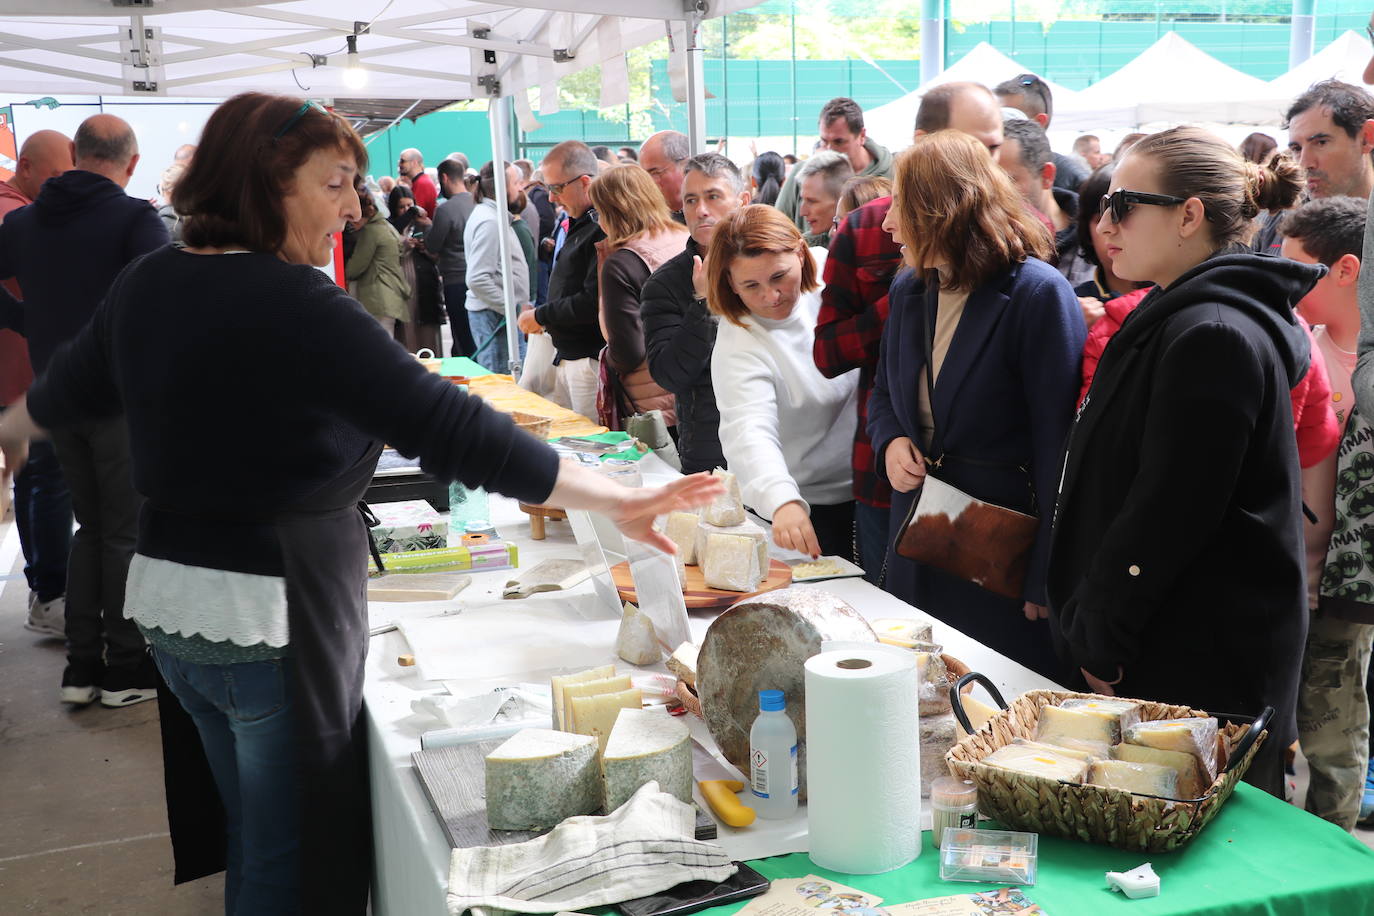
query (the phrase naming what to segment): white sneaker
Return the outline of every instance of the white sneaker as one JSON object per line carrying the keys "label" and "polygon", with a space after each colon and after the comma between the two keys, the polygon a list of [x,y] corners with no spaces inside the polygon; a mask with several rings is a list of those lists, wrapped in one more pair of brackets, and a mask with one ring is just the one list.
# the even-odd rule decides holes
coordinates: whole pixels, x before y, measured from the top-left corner
{"label": "white sneaker", "polygon": [[37,601],[36,597],[30,604],[27,619],[25,625],[26,629],[46,635],[62,638],[65,636],[65,595],[46,602]]}

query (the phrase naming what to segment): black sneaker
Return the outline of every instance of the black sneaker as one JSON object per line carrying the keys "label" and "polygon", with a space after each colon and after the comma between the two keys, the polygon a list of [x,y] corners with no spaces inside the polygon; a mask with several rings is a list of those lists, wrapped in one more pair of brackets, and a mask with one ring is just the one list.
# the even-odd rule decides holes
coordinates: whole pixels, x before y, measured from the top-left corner
{"label": "black sneaker", "polygon": [[142,660],[133,666],[108,667],[101,685],[100,696],[101,704],[106,707],[115,708],[129,706],[156,698],[158,680],[151,656],[145,654]]}
{"label": "black sneaker", "polygon": [[105,676],[104,663],[98,660],[70,660],[64,671],[61,689],[61,702],[79,706],[89,705],[101,694],[101,683]]}

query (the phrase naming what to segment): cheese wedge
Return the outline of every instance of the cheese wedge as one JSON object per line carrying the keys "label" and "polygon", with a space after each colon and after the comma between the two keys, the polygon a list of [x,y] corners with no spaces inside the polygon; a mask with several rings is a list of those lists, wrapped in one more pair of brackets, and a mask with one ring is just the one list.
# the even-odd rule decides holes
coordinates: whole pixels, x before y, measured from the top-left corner
{"label": "cheese wedge", "polygon": [[565,731],[576,731],[572,728],[571,709],[571,698],[584,697],[620,692],[631,688],[632,684],[630,675],[617,675],[610,677],[567,685],[562,690]]}
{"label": "cheese wedge", "polygon": [[882,618],[872,622],[872,627],[880,642],[904,648],[913,649],[918,648],[918,644],[928,644],[932,642],[932,627],[930,623],[906,618]]}
{"label": "cheese wedge", "polygon": [[1107,757],[1109,746],[1120,740],[1119,731],[1113,722],[1101,716],[1052,706],[1045,706],[1040,709],[1035,739],[1048,744],[1094,752],[1096,756]]}
{"label": "cheese wedge", "polygon": [[542,830],[554,827],[569,817],[595,813],[602,803],[602,785],[597,759],[597,742],[591,737],[544,729],[525,729],[508,739],[485,758],[486,807],[489,827],[506,830]]}
{"label": "cheese wedge", "polygon": [[697,565],[696,549],[697,545],[696,533],[699,520],[697,513],[677,511],[669,514],[666,521],[664,532],[667,537],[674,542],[677,549],[677,555],[684,565]]}
{"label": "cheese wedge", "polygon": [[[979,729],[999,711],[996,707],[991,706],[969,695],[963,695],[961,699],[962,706],[975,732]],[[972,733],[966,732],[960,724],[958,725],[960,740]]]}
{"label": "cheese wedge", "polygon": [[1089,766],[1086,761],[1064,753],[1047,750],[1040,747],[1010,744],[1002,747],[982,759],[983,764],[1029,776],[1040,777],[1073,783],[1083,783]]}
{"label": "cheese wedge", "polygon": [[554,729],[568,731],[568,727],[563,698],[563,689],[566,685],[607,678],[615,675],[614,665],[604,665],[573,674],[555,676],[551,678],[552,724]]}
{"label": "cheese wedge", "polygon": [[706,564],[705,558],[706,538],[712,534],[727,534],[748,537],[756,542],[760,568],[766,571],[769,567],[767,533],[750,519],[740,524],[722,527],[710,524],[704,521],[698,522],[695,535],[695,557],[698,565],[702,567],[704,575]]}
{"label": "cheese wedge", "polygon": [[756,542],[749,538],[735,535],[709,534],[706,540],[706,548],[702,565],[706,587],[739,592],[752,592],[758,589],[764,575],[759,563],[759,555]]}
{"label": "cheese wedge", "polygon": [[1128,743],[1189,754],[1195,758],[1202,767],[1208,786],[1216,777],[1218,723],[1214,717],[1190,717],[1179,719],[1141,722],[1126,728],[1125,739]]}
{"label": "cheese wedge", "polygon": [[696,684],[696,674],[699,646],[691,642],[685,642],[676,648],[666,662],[667,669],[677,677],[693,688]]}
{"label": "cheese wedge", "polygon": [[654,625],[651,619],[633,604],[625,603],[623,607],[623,615],[618,631],[616,648],[618,656],[631,664],[644,666],[657,663],[662,657],[662,651],[659,645]]}
{"label": "cheese wedge", "polygon": [[604,751],[609,736],[620,712],[625,709],[640,709],[642,705],[642,693],[637,687],[617,692],[569,698],[571,732],[597,737],[599,751]]}
{"label": "cheese wedge", "polygon": [[705,521],[715,526],[729,526],[741,524],[746,521],[746,517],[739,484],[734,474],[717,467],[711,475],[723,480],[726,491],[703,509],[702,516]]}
{"label": "cheese wedge", "polygon": [[1094,760],[1089,766],[1087,781],[1092,784],[1134,793],[1172,798],[1178,797],[1178,773],[1174,769],[1156,764],[1131,762],[1122,760]]}
{"label": "cheese wedge", "polygon": [[1086,698],[1068,698],[1060,703],[1061,708],[1100,717],[1111,723],[1113,737],[1111,743],[1116,744],[1121,742],[1124,729],[1140,720],[1140,706],[1132,701],[1103,698],[1090,699]]}
{"label": "cheese wedge", "polygon": [[1137,763],[1149,763],[1169,767],[1178,774],[1177,783],[1178,798],[1191,799],[1202,797],[1210,785],[1205,779],[1200,763],[1192,754],[1149,747],[1127,743],[1123,743],[1112,748],[1112,758]]}
{"label": "cheese wedge", "polygon": [[687,803],[692,802],[692,759],[690,731],[682,722],[657,710],[627,709],[620,711],[602,754],[602,774],[604,783],[605,809],[608,814],[617,809],[648,781],[656,780],[660,789]]}

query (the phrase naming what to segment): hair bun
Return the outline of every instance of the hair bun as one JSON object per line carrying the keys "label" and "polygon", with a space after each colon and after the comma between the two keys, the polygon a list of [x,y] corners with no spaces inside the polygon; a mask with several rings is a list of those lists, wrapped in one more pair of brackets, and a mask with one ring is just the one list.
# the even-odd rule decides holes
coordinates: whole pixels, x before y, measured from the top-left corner
{"label": "hair bun", "polygon": [[1256,211],[1248,216],[1253,217],[1261,211],[1287,210],[1297,202],[1305,187],[1302,170],[1298,163],[1285,153],[1279,152],[1274,155],[1267,164],[1261,166],[1247,161],[1247,204],[1253,204]]}

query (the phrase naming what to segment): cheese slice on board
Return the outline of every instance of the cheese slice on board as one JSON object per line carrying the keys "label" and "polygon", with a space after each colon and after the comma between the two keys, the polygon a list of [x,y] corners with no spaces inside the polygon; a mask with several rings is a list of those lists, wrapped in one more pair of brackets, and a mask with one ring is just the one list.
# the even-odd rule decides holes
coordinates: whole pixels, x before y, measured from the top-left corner
{"label": "cheese slice on board", "polygon": [[709,534],[706,539],[705,555],[702,565],[706,587],[732,591],[747,592],[757,591],[765,573],[760,567],[756,542],[748,538],[735,535]]}
{"label": "cheese slice on board", "polygon": [[1125,734],[1125,742],[1166,750],[1171,750],[1192,755],[1203,768],[1209,785],[1217,776],[1216,757],[1218,722],[1214,717],[1190,717],[1178,719],[1146,721],[1127,727]]}
{"label": "cheese slice on board", "polygon": [[1178,798],[1178,773],[1174,769],[1156,764],[1116,760],[1094,760],[1089,766],[1087,782],[1096,785],[1124,790],[1128,792],[1172,798]]}
{"label": "cheese slice on board", "polygon": [[605,665],[572,674],[551,677],[551,691],[553,728],[565,731],[569,730],[563,699],[563,688],[567,685],[611,677],[615,674],[614,665]]}
{"label": "cheese slice on board", "polygon": [[726,491],[703,509],[702,516],[708,523],[718,526],[738,525],[746,521],[746,517],[739,484],[734,473],[716,467],[711,475],[723,480]]}
{"label": "cheese slice on board", "polygon": [[620,692],[632,688],[632,683],[630,675],[616,675],[609,677],[567,685],[562,688],[562,699],[564,714],[565,731],[573,732],[571,713],[571,699],[578,697],[585,697]]}
{"label": "cheese slice on board", "polygon": [[1010,744],[998,749],[981,760],[983,764],[1026,775],[1041,777],[1073,783],[1083,783],[1089,765],[1086,761],[1067,754],[1046,750],[1042,747]]}
{"label": "cheese slice on board", "polygon": [[1120,741],[1119,731],[1113,722],[1101,716],[1052,706],[1044,706],[1039,711],[1036,740],[1049,744],[1095,752],[1097,756],[1108,757],[1109,746]]}
{"label": "cheese slice on board", "polygon": [[692,803],[692,760],[690,731],[685,724],[661,711],[641,709],[625,709],[620,712],[602,753],[602,768],[605,796],[605,809],[608,814],[617,809],[648,781],[656,780],[661,790],[686,803]]}
{"label": "cheese slice on board", "polygon": [[525,729],[511,737],[485,758],[486,803],[488,822],[493,829],[514,830],[541,830],[554,827],[569,817],[595,813],[602,803],[601,779],[597,762],[597,742],[591,737],[544,729]]}
{"label": "cheese slice on board", "polygon": [[642,693],[637,687],[618,692],[569,698],[571,731],[585,735],[591,735],[597,738],[599,750],[604,751],[609,736],[620,712],[625,709],[639,710],[642,706]]}
{"label": "cheese slice on board", "polygon": [[1200,763],[1192,754],[1137,745],[1129,743],[1123,743],[1112,748],[1112,754],[1115,759],[1139,763],[1149,763],[1169,767],[1178,773],[1177,784],[1178,798],[1191,799],[1202,797],[1210,784],[1205,779]]}

